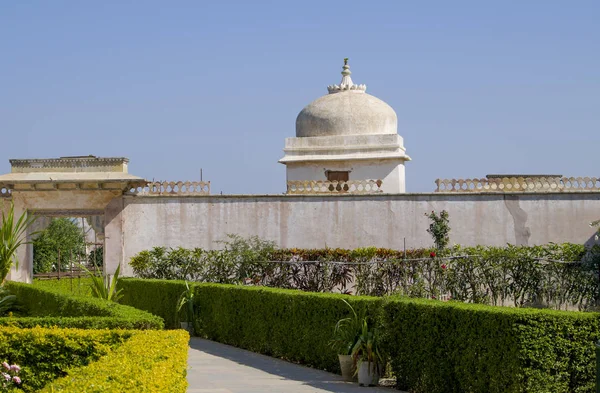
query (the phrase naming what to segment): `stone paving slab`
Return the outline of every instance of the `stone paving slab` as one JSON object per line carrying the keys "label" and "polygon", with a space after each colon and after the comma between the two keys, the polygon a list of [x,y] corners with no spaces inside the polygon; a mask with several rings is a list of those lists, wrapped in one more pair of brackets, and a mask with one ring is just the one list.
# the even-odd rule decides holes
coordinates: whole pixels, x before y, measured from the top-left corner
{"label": "stone paving slab", "polygon": [[188,393],[311,393],[324,393],[328,392],[345,393],[402,393],[390,388],[361,387],[357,384],[345,382],[338,375],[302,366],[230,346],[198,338],[191,338],[190,343],[187,378],[189,383]]}

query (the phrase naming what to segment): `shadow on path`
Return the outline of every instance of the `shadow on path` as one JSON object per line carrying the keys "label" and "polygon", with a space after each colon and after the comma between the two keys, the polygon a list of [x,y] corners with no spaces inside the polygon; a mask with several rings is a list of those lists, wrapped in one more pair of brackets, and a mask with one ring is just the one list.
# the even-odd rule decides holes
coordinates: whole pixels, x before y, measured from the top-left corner
{"label": "shadow on path", "polygon": [[400,392],[389,388],[360,387],[357,383],[344,382],[339,375],[298,365],[281,360],[223,344],[198,338],[191,338],[190,343],[190,359],[189,364],[191,368],[188,372],[188,380],[190,384],[189,392],[284,392],[288,393],[321,392],[354,393],[395,393]]}

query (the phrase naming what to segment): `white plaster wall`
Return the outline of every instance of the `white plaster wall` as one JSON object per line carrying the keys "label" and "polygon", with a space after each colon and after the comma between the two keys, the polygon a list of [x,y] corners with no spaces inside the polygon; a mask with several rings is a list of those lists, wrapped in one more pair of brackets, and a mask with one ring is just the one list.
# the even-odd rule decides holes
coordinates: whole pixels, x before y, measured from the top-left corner
{"label": "white plaster wall", "polygon": [[287,181],[327,180],[325,173],[326,170],[337,171],[350,171],[349,176],[349,180],[382,180],[382,190],[386,193],[401,193],[405,192],[405,181],[404,162],[399,162],[395,160],[378,160],[368,161],[325,161],[318,163],[286,164]]}
{"label": "white plaster wall", "polygon": [[[544,244],[550,242],[568,242],[583,243],[593,237],[594,231],[588,223],[597,218],[600,210],[600,193],[567,193],[515,195],[503,194],[411,194],[355,196],[293,196],[283,195],[261,196],[153,197],[123,197],[123,211],[107,221],[106,236],[120,246],[111,250],[111,259],[118,258],[125,263],[139,251],[156,246],[218,248],[216,241],[224,239],[229,232],[245,236],[257,235],[274,241],[281,247],[315,248],[330,247],[352,248],[370,246],[402,249],[404,237],[408,248],[432,246],[431,236],[426,232],[429,222],[424,214],[432,210],[448,210],[450,217],[451,243],[466,245]],[[123,265],[125,274],[132,275],[127,263]],[[115,205],[113,209],[116,213],[119,207]]]}

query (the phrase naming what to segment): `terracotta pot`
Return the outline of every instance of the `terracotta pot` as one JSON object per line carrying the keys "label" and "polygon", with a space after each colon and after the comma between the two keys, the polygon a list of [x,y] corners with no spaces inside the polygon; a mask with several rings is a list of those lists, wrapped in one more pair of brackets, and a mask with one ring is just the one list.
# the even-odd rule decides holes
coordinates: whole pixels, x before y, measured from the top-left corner
{"label": "terracotta pot", "polygon": [[342,376],[345,381],[351,382],[355,380],[354,374],[355,374],[354,362],[351,355],[342,355],[338,355]]}
{"label": "terracotta pot", "polygon": [[380,377],[375,363],[373,362],[370,363],[366,361],[361,361],[358,367],[358,379],[359,385],[364,386],[377,386],[379,382]]}

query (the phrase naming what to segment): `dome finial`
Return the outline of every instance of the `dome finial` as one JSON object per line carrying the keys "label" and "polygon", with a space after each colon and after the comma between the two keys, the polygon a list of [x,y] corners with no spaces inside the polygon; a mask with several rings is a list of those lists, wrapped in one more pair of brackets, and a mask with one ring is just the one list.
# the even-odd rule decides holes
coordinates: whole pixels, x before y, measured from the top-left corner
{"label": "dome finial", "polygon": [[355,85],[352,80],[350,76],[351,74],[350,67],[348,63],[349,58],[344,58],[344,62],[343,71],[341,72],[342,76],[342,80],[339,85],[334,85],[328,86],[328,90],[330,94],[336,93],[342,91],[350,90],[360,92],[366,91],[366,85]]}

